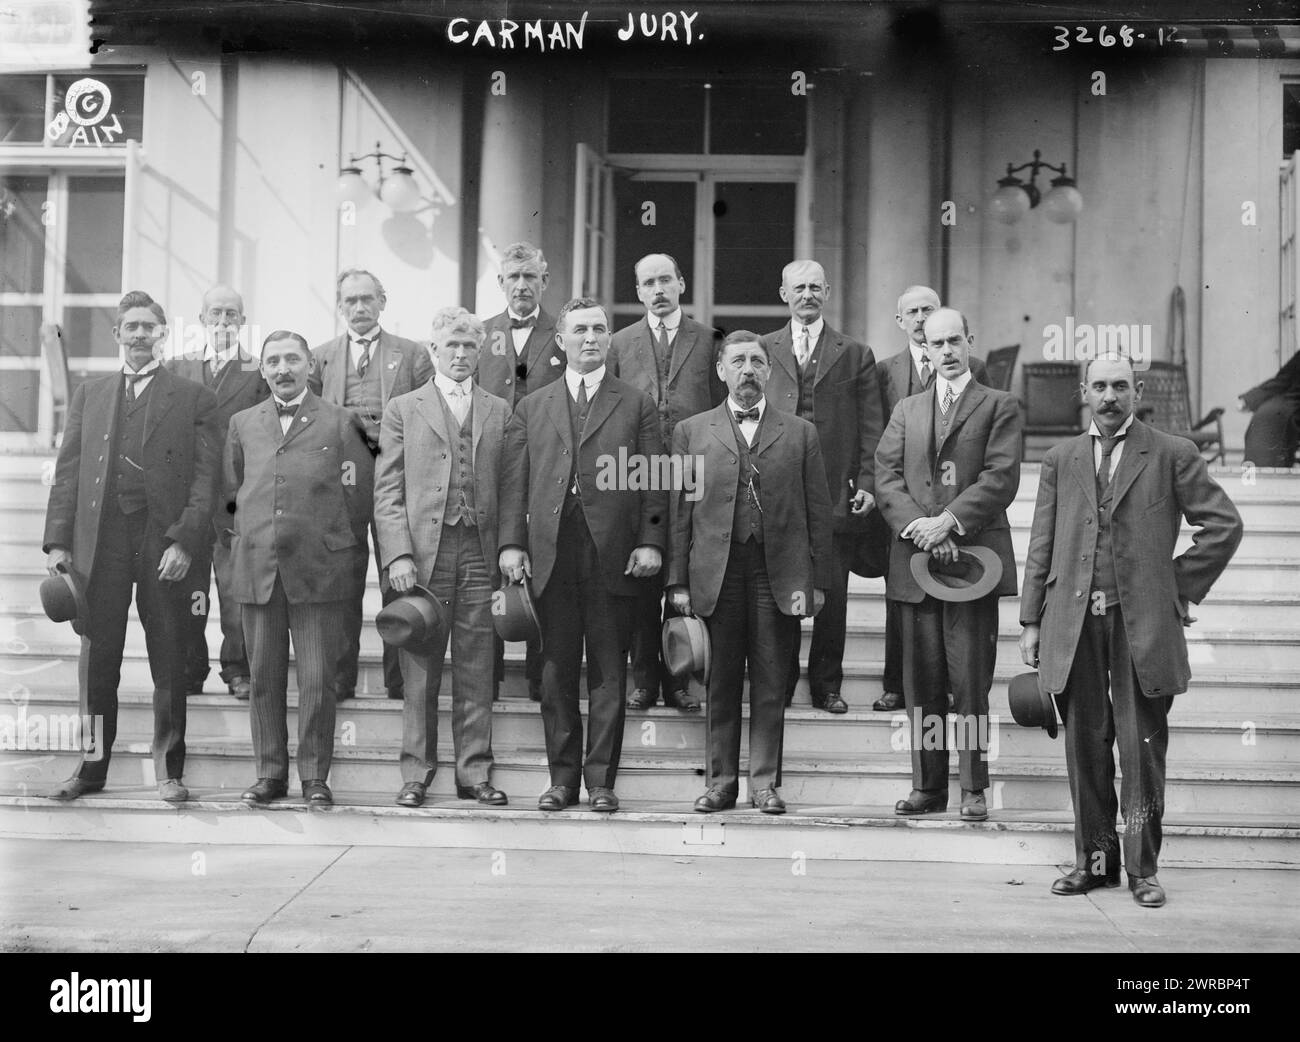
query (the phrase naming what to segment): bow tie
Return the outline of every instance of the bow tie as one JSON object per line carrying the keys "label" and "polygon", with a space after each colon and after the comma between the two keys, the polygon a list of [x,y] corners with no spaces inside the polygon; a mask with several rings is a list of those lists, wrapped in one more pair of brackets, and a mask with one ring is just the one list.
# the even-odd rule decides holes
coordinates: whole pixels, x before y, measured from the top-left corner
{"label": "bow tie", "polygon": [[297,404],[291,405],[283,403],[278,400],[276,402],[277,412],[279,416],[285,416],[294,417],[300,406]]}
{"label": "bow tie", "polygon": [[523,319],[511,317],[510,322],[510,329],[530,328],[535,326],[536,322],[536,315]]}
{"label": "bow tie", "polygon": [[734,415],[738,423],[744,422],[748,420],[758,422],[760,417],[759,408],[755,406],[745,410],[734,411]]}

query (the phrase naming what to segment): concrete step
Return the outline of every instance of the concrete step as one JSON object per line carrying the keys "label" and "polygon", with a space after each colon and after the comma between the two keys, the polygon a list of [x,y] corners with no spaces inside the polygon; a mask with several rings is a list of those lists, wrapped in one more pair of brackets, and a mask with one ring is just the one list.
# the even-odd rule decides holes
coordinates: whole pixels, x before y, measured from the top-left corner
{"label": "concrete step", "polygon": [[[1250,764],[1168,764],[1165,806],[1175,813],[1230,815],[1236,813],[1279,815],[1293,812],[1300,797],[1300,771],[1294,764],[1263,761]],[[816,806],[890,806],[910,791],[910,758],[904,754],[784,757],[781,793],[789,803]],[[691,804],[705,787],[699,754],[633,749],[625,749],[617,786],[621,798]],[[1071,805],[1063,755],[1047,760],[1021,760],[991,765],[990,809],[1068,811]],[[186,782],[202,788],[240,789],[254,781],[251,741],[222,738],[187,741]],[[380,794],[397,791],[401,784],[395,751],[385,747],[336,744],[330,784],[342,790]],[[515,797],[541,793],[550,785],[545,750],[521,748],[497,752],[493,783]],[[16,779],[39,791],[70,775],[80,758],[74,751],[0,753],[6,779]],[[109,785],[115,788],[155,784],[149,742],[118,739],[109,771]],[[454,795],[454,769],[442,759],[431,790],[440,795]],[[954,756],[950,804],[956,807],[960,797]]]}
{"label": "concrete step", "polygon": [[[237,803],[239,791],[191,786],[192,801],[178,807],[162,804],[151,789],[111,790],[65,805],[28,795],[11,785],[0,789],[0,835],[17,838],[54,838],[134,843],[177,843],[199,850],[215,845],[284,845],[418,847],[452,847],[488,850],[550,850],[691,857],[771,858],[789,864],[794,856],[813,863],[824,860],[938,862],[1009,865],[1062,865],[1073,860],[1072,821],[1067,813],[1001,810],[984,823],[962,823],[954,811],[913,819],[896,817],[889,806],[791,806],[786,816],[769,816],[744,808],[706,817],[679,805],[625,798],[617,815],[597,815],[581,806],[551,815],[535,811],[532,794],[518,796],[508,808],[485,808],[463,801],[432,799],[417,811],[393,806],[390,797],[335,789],[336,804],[330,809],[308,808],[297,795],[256,810]],[[1293,820],[1271,816],[1191,817],[1170,811],[1164,819],[1163,867],[1300,868],[1300,830]]]}
{"label": "concrete step", "polygon": [[[1178,706],[1169,718],[1171,757],[1188,763],[1283,761],[1300,763],[1300,711],[1256,715],[1247,720],[1238,715],[1199,712]],[[785,715],[784,748],[786,756],[908,755],[910,718],[906,713],[877,713],[862,708],[836,717],[810,707],[792,706]],[[991,763],[1062,756],[1062,743],[1049,738],[1043,730],[1015,725],[1001,687],[991,697],[989,724],[984,732],[969,732],[967,722],[949,714],[944,727],[952,740],[969,741],[987,752]],[[628,712],[624,727],[624,750],[646,753],[661,751],[702,753],[706,741],[703,714],[663,708]],[[0,704],[0,748],[23,743],[21,736],[43,726],[46,734],[72,729],[78,709],[75,692],[33,692],[22,706]],[[400,749],[402,734],[402,703],[385,699],[353,699],[338,707],[335,741]],[[186,733],[190,739],[251,739],[248,704],[223,694],[190,698]],[[494,706],[493,745],[498,752],[544,744],[539,705],[522,699],[505,699]],[[144,691],[119,693],[118,735],[125,739],[146,741],[152,733],[152,696]],[[452,760],[451,698],[445,694],[439,698],[440,756]],[[289,731],[297,734],[297,698],[290,697]],[[747,730],[741,745],[747,747]]]}
{"label": "concrete step", "polygon": [[[1211,663],[1194,667],[1190,690],[1177,698],[1178,710],[1225,714],[1225,709],[1240,713],[1243,721],[1291,712],[1300,707],[1300,676],[1257,667],[1227,669]],[[7,695],[10,708],[16,709],[31,690],[68,692],[73,698],[78,688],[77,659],[62,646],[30,644],[13,634],[0,649],[0,707]],[[872,659],[846,660],[842,694],[852,708],[866,710],[882,691],[883,661],[882,654]],[[144,648],[128,646],[122,665],[120,692],[152,692],[152,681]],[[523,644],[506,644],[506,676],[502,686],[502,699],[527,701],[527,683],[523,674]],[[380,656],[363,654],[360,659],[357,691],[360,701],[385,701]],[[1009,679],[1026,671],[1017,654],[999,654],[990,705],[1004,705]],[[210,697],[226,691],[214,665],[204,689]],[[806,677],[799,681],[794,697],[795,705],[808,705],[809,697]],[[449,664],[444,666],[443,691],[449,691],[452,681]],[[296,691],[296,676],[291,668],[288,682],[291,695]]]}

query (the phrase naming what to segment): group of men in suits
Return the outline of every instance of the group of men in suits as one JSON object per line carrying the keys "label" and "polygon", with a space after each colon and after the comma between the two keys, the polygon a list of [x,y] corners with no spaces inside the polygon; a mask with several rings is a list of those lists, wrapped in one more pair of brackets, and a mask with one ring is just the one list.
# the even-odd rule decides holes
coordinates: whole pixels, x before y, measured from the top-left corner
{"label": "group of men in suits", "polygon": [[[88,607],[82,658],[84,712],[103,718],[102,750],[50,795],[65,800],[102,789],[116,729],[117,688],[129,601],[136,592],[154,679],[154,768],[163,799],[183,800],[185,697],[207,673],[201,625],[191,606],[215,569],[222,616],[222,677],[236,697],[249,697],[258,780],[243,797],[264,803],[288,792],[287,684],[289,638],[297,653],[300,775],[307,800],[328,804],[335,703],[353,691],[369,527],[387,601],[421,590],[445,611],[433,644],[385,660],[388,694],[405,695],[399,805],[421,806],[437,765],[437,705],[445,650],[451,644],[457,795],[494,806],[507,800],[492,783],[491,706],[500,677],[501,646],[491,627],[496,584],[530,582],[542,635],[529,664],[530,693],[541,702],[551,785],[537,804],[549,812],[575,805],[584,783],[593,811],[614,812],[625,710],[657,702],[698,711],[698,699],[659,662],[659,625],[676,614],[707,620],[714,661],[707,683],[707,788],[694,809],[714,813],[738,802],[742,677],[750,678],[750,803],[779,814],[784,711],[798,676],[800,619],[815,618],[808,670],[814,706],[839,714],[849,561],[874,522],[887,544],[888,663],[912,726],[912,791],[895,812],[921,816],[949,804],[945,714],[986,722],[998,640],[998,599],[1019,589],[1006,512],[1018,489],[1022,438],[1018,400],[981,383],[968,320],[926,287],[909,287],[897,303],[907,348],[878,366],[870,349],[828,327],[822,314],[831,286],[814,261],[787,264],[779,291],[792,320],[774,333],[717,335],[681,314],[685,279],[673,257],[652,253],[634,269],[646,318],[613,335],[608,309],[590,297],[568,301],[553,320],[539,307],[548,277],[542,251],[524,242],[507,249],[500,278],[508,310],[485,324],[459,307],[435,315],[431,351],[383,331],[384,288],[370,272],[346,270],[336,284],[346,334],[312,351],[300,335],[280,329],[264,339],[256,368],[237,343],[244,303],[229,286],[204,295],[205,356],[160,365],[155,350],[167,329],[162,308],[143,292],[123,297],[114,329],[124,369],[77,388],[51,492],[44,547],[51,572],[78,571]],[[1050,449],[1043,464],[1021,606],[1021,655],[1062,709],[1076,822],[1077,868],[1052,888],[1071,895],[1118,883],[1112,744],[1119,737],[1126,830],[1122,856],[1135,899],[1146,908],[1165,903],[1157,877],[1169,706],[1190,680],[1183,629],[1241,540],[1241,519],[1190,443],[1148,428],[1133,414],[1143,386],[1123,357],[1090,363],[1081,393],[1095,417],[1088,433]],[[988,749],[958,748],[962,819],[987,817]],[[998,573],[978,597],[948,597],[929,578],[972,557]],[[597,476],[612,460],[670,460],[683,474],[675,488]],[[1192,550],[1172,556],[1182,518],[1199,528]],[[585,656],[589,707],[585,743],[577,689]],[[628,653],[636,687],[626,700]]]}

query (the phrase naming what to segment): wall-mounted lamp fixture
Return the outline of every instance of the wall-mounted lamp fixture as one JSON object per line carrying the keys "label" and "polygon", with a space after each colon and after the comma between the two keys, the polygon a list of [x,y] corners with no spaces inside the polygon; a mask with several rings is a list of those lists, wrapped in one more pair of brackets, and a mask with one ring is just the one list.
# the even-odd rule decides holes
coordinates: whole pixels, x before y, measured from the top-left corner
{"label": "wall-mounted lamp fixture", "polygon": [[[1065,163],[1057,166],[1041,161],[1041,152],[1035,149],[1032,161],[1016,166],[1008,163],[1006,176],[998,181],[999,186],[990,203],[994,215],[1004,223],[1013,224],[1031,209],[1037,207],[1041,201],[1047,218],[1056,223],[1070,223],[1076,220],[1083,207],[1083,200],[1074,180],[1067,176]],[[1060,175],[1051,181],[1051,188],[1043,198],[1035,182],[1041,167]],[[1014,175],[1026,169],[1030,170],[1028,184]]]}
{"label": "wall-mounted lamp fixture", "polygon": [[[382,152],[381,143],[377,141],[374,152],[363,155],[351,155],[347,166],[341,169],[336,187],[336,196],[340,206],[349,203],[359,207],[375,195],[395,213],[411,213],[423,208],[426,204],[405,152],[399,157]],[[376,163],[378,182],[373,188],[365,178],[360,164],[373,159]],[[383,164],[384,159],[397,163],[386,175]]]}

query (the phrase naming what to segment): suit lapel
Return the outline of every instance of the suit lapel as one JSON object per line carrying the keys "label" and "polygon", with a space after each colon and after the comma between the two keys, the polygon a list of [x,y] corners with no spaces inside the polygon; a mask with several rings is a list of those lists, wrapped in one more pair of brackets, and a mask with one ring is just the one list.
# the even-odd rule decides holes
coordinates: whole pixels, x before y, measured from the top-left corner
{"label": "suit lapel", "polygon": [[491,400],[487,393],[475,386],[471,399],[473,403],[471,423],[472,429],[472,450],[473,458],[477,459],[478,447],[485,425],[488,412],[491,407]]}
{"label": "suit lapel", "polygon": [[1072,466],[1075,476],[1083,490],[1091,514],[1095,514],[1097,507],[1096,468],[1094,462],[1093,444],[1092,437],[1086,433],[1076,438],[1072,453]]}
{"label": "suit lapel", "polygon": [[1150,444],[1147,428],[1134,418],[1124,442],[1124,448],[1112,479],[1114,486],[1112,510],[1116,509],[1146,465]]}
{"label": "suit lapel", "polygon": [[828,326],[824,324],[822,334],[823,345],[814,381],[814,387],[821,382],[825,375],[831,371],[844,353],[845,347],[843,339]]}
{"label": "suit lapel", "polygon": [[972,377],[956,403],[956,411],[949,425],[948,432],[944,440],[946,445],[956,437],[957,432],[978,404],[987,396],[987,392]]}
{"label": "suit lapel", "polygon": [[326,399],[340,404],[345,400],[347,371],[352,364],[348,334],[345,333],[333,342],[333,352],[336,356],[336,362],[329,367],[328,383],[323,389]]}
{"label": "suit lapel", "polygon": [[163,418],[170,409],[172,396],[175,388],[171,373],[160,366],[151,382],[145,406],[144,444],[146,444],[158,428]]}
{"label": "suit lapel", "polygon": [[621,397],[619,391],[612,386],[612,378],[607,373],[589,406],[588,418],[581,435],[581,443],[584,444],[595,433],[616,407]]}
{"label": "suit lapel", "polygon": [[781,327],[773,343],[773,353],[776,364],[782,367],[795,389],[799,384],[797,366],[793,354],[792,341],[789,323],[788,322]]}
{"label": "suit lapel", "polygon": [[[552,320],[539,310],[537,322],[531,330],[525,344],[524,355],[526,362],[527,372],[530,377],[536,368],[544,363],[548,366],[555,347],[555,328]],[[506,323],[506,334],[510,337],[508,317]],[[513,341],[510,346],[513,353]]]}
{"label": "suit lapel", "polygon": [[659,405],[659,383],[657,374],[654,370],[655,359],[654,350],[654,336],[647,317],[642,319],[636,328],[636,333],[631,345],[632,349],[628,358],[620,357],[620,366],[625,362],[630,363],[629,368],[637,370],[646,378],[640,382],[649,388],[649,393],[655,404]]}
{"label": "suit lapel", "polygon": [[570,452],[574,451],[572,432],[570,427],[567,379],[562,377],[551,383],[546,390],[546,410],[561,437],[562,443]]}
{"label": "suit lapel", "polygon": [[123,378],[120,369],[114,379],[105,381],[93,397],[88,402],[85,429],[93,431],[101,431],[111,437],[114,435],[118,413],[123,396]]}
{"label": "suit lapel", "polygon": [[[435,384],[428,384],[417,392],[418,411],[434,433],[445,443],[450,443],[451,439],[448,429],[440,391]],[[479,422],[476,414],[474,424],[477,430]]]}
{"label": "suit lapel", "polygon": [[[311,425],[318,410],[320,400],[309,389],[287,431],[282,438],[282,443],[286,444],[294,439]],[[273,400],[268,399],[276,433],[279,433],[279,418]]]}
{"label": "suit lapel", "polygon": [[785,425],[781,414],[768,400],[758,432],[758,436],[750,451],[752,456],[761,456],[777,440],[785,433]]}
{"label": "suit lapel", "polygon": [[388,334],[381,329],[375,348],[373,362],[380,367],[381,393],[381,405],[386,404],[389,399],[394,378],[395,365],[389,365],[401,357],[395,346],[388,343]]}
{"label": "suit lapel", "polygon": [[670,385],[686,360],[695,349],[699,340],[699,330],[692,328],[688,328],[684,315],[673,343],[668,378]]}

